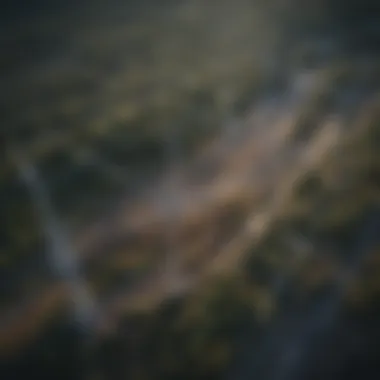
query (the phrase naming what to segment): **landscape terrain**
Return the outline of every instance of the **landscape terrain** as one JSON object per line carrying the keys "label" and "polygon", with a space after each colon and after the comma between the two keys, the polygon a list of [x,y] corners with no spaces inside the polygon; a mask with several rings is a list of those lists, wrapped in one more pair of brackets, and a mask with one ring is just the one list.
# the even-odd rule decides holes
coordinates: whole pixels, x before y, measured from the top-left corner
{"label": "landscape terrain", "polygon": [[2,223],[0,231],[0,368],[4,379],[32,378],[41,379],[219,379],[238,380],[371,379],[379,376],[380,328],[380,152],[380,38],[378,5],[368,0],[360,3],[239,0],[121,1],[84,1],[48,4],[10,6],[1,28],[5,43],[0,61],[2,86],[0,102],[3,111],[0,182]]}

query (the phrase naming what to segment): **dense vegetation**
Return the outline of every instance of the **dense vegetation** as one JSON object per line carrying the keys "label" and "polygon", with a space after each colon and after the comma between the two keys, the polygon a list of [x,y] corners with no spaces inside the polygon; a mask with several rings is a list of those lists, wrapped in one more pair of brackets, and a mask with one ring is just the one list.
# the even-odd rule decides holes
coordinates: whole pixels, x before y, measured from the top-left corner
{"label": "dense vegetation", "polygon": [[[372,378],[379,374],[380,330],[377,319],[380,311],[380,263],[379,158],[380,127],[378,31],[368,27],[377,14],[369,1],[359,9],[356,2],[315,2],[303,5],[296,2],[225,1],[216,4],[193,1],[136,7],[131,12],[94,3],[91,13],[84,3],[75,10],[63,8],[63,15],[76,15],[70,25],[59,17],[38,15],[14,34],[1,61],[8,75],[5,79],[4,155],[0,173],[1,216],[0,247],[1,315],[16,309],[31,298],[30,321],[39,307],[46,318],[34,336],[12,350],[0,327],[0,352],[6,380],[28,377],[43,379],[120,379],[322,379]],[[46,264],[46,237],[29,193],[21,181],[11,155],[17,147],[37,166],[50,191],[58,216],[79,236],[93,220],[104,220],[125,199],[132,205],[166,173],[173,141],[180,141],[178,163],[185,167],[217,135],[227,118],[246,118],[252,106],[273,92],[284,97],[295,72],[317,70],[320,86],[303,107],[280,151],[293,153],[304,147],[318,156],[310,166],[294,163],[281,172],[261,207],[271,207],[277,197],[285,199],[276,207],[263,233],[241,252],[242,260],[229,271],[200,278],[189,293],[166,299],[153,308],[118,312],[116,325],[105,333],[90,334],[70,321],[70,300],[61,295],[60,281]],[[90,288],[105,304],[121,289],[131,288],[164,261],[166,238],[153,222],[151,227],[127,236],[106,238],[81,264]],[[198,226],[189,232],[188,242],[216,235],[217,239],[235,235],[240,222],[256,205],[240,199],[215,211],[205,208]],[[216,253],[190,250],[186,258],[196,270],[206,267]],[[32,304],[47,289],[57,289],[56,302]],[[328,120],[338,125],[338,139],[330,141]],[[288,364],[285,353],[294,349],[294,364]],[[318,141],[327,140],[328,149],[318,150]],[[204,246],[219,252],[216,242]],[[273,157],[273,162],[288,160],[285,156]],[[8,22],[5,32],[18,29]]]}

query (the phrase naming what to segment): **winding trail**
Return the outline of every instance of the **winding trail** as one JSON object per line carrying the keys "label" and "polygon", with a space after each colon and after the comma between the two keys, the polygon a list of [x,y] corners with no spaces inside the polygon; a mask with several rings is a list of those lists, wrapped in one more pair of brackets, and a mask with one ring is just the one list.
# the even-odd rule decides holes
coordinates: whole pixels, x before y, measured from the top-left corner
{"label": "winding trail", "polygon": [[[65,250],[60,257],[66,257],[67,249],[80,253],[74,259],[78,264],[60,263],[74,274],[76,265],[106,255],[109,246],[123,240],[126,236],[136,234],[144,238],[144,233],[155,230],[155,236],[168,236],[167,221],[171,217],[171,223],[178,224],[178,230],[185,230],[195,223],[208,234],[209,226],[202,221],[207,215],[223,208],[226,203],[239,204],[243,203],[245,211],[232,231],[233,235],[226,240],[223,232],[209,238],[214,242],[210,245],[201,245],[197,248],[200,253],[212,249],[214,254],[198,269],[190,273],[183,267],[177,265],[175,279],[168,290],[167,283],[167,272],[161,267],[154,269],[133,285],[118,288],[111,297],[95,301],[101,315],[98,320],[98,328],[107,330],[115,326],[120,315],[127,310],[153,308],[171,295],[190,291],[205,278],[214,273],[223,273],[239,266],[248,248],[262,235],[273,219],[280,215],[284,206],[291,195],[294,180],[315,165],[339,137],[339,122],[327,120],[321,123],[319,135],[309,144],[299,147],[291,143],[289,138],[306,103],[311,97],[319,79],[318,72],[304,72],[296,74],[287,91],[272,93],[253,106],[244,119],[233,125],[240,130],[232,140],[222,133],[209,145],[203,148],[188,167],[173,165],[157,185],[143,193],[132,206],[122,207],[112,216],[79,233],[71,243],[69,235],[60,235],[59,228],[49,220],[45,224],[57,229],[45,232],[51,237],[51,247],[58,244],[58,248]],[[37,330],[43,327],[49,316],[40,314],[25,321],[25,312],[44,302],[48,310],[59,309],[67,295],[51,296],[58,292],[52,287],[32,301],[18,306],[10,313],[13,317],[3,316],[0,321],[0,350],[5,351],[10,338],[22,330]],[[178,196],[175,210],[169,210],[165,201],[169,187]],[[190,248],[177,241],[181,257]],[[28,334],[18,335],[22,346]],[[214,245],[219,239],[225,243]],[[230,133],[229,128],[221,129]],[[43,202],[35,198],[35,203]],[[76,250],[69,248],[73,244]]]}

